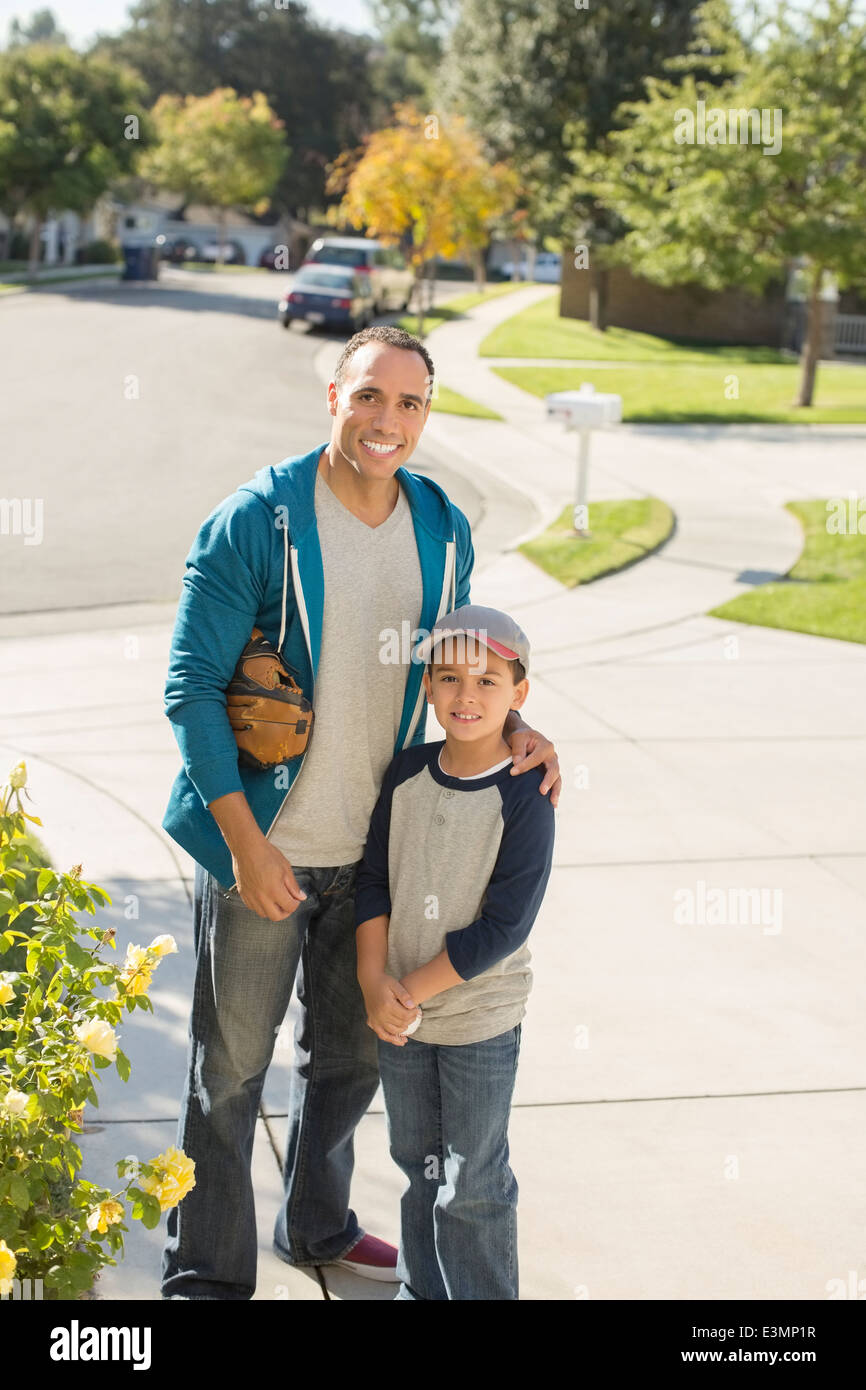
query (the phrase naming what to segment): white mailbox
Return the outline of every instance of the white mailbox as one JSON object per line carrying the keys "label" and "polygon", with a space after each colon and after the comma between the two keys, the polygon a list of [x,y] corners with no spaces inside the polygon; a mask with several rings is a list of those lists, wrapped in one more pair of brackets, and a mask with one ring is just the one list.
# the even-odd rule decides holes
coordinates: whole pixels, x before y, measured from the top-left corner
{"label": "white mailbox", "polygon": [[567,430],[578,431],[578,456],[575,505],[573,514],[575,535],[589,539],[591,534],[587,524],[588,512],[586,500],[589,464],[589,441],[591,430],[622,422],[622,399],[619,395],[595,392],[592,384],[584,381],[578,390],[551,393],[546,396],[547,418],[563,421]]}
{"label": "white mailbox", "polygon": [[566,391],[546,395],[547,417],[562,420],[568,429],[590,429],[622,421],[622,398],[618,395],[595,392],[591,383],[583,382],[578,391]]}

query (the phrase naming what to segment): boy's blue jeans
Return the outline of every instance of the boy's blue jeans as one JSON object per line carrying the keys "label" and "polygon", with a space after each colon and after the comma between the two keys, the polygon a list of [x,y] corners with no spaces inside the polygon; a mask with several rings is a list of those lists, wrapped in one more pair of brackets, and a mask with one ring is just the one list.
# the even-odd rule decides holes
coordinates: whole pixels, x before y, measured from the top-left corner
{"label": "boy's blue jeans", "polygon": [[397,1300],[518,1300],[517,1207],[518,1184],[509,1165],[508,1124],[519,1053],[522,1024],[487,1041],[463,1045],[434,1045],[409,1038],[402,1048],[377,1039],[380,1073],[386,1106],[391,1155],[409,1181],[401,1200],[401,1234],[397,1271],[401,1283]]}
{"label": "boy's blue jeans", "polygon": [[162,1260],[162,1290],[164,1297],[235,1300],[251,1299],[256,1287],[257,1238],[251,1164],[257,1113],[265,1077],[296,980],[302,1015],[295,1032],[283,1198],[275,1227],[274,1246],[288,1264],[322,1264],[341,1258],[364,1234],[348,1202],[354,1161],[353,1134],[378,1089],[377,1039],[366,1023],[366,1011],[357,978],[354,914],[355,863],[335,868],[293,867],[298,884],[309,895],[288,918],[274,923],[249,910],[235,892],[230,896],[202,866],[196,865],[194,907],[196,973],[190,1023],[189,1061],[176,1142],[195,1162],[196,1185],[167,1218],[167,1237]]}

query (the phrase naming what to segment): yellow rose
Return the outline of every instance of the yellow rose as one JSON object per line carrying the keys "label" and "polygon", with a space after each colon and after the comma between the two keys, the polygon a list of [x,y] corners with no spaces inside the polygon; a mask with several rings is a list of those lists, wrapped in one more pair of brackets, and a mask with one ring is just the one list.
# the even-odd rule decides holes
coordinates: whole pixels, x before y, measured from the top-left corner
{"label": "yellow rose", "polygon": [[89,1231],[96,1231],[103,1234],[107,1232],[109,1226],[121,1222],[125,1214],[125,1210],[122,1204],[114,1200],[105,1200],[92,1209],[88,1215],[86,1224]]}
{"label": "yellow rose", "polygon": [[0,1239],[0,1295],[6,1296],[12,1291],[12,1278],[17,1267],[17,1261],[15,1255],[7,1246],[5,1240]]}
{"label": "yellow rose", "polygon": [[0,1101],[0,1106],[7,1114],[14,1115],[20,1115],[26,1108],[28,1101],[28,1096],[24,1093],[10,1088],[5,1094]]}
{"label": "yellow rose", "polygon": [[8,1004],[14,997],[14,991],[11,985],[5,979],[0,979],[0,1004]]}
{"label": "yellow rose", "polygon": [[120,977],[124,984],[126,993],[137,996],[146,993],[151,983],[153,966],[146,951],[139,946],[131,944],[127,946],[126,954]]}
{"label": "yellow rose", "polygon": [[178,948],[174,937],[169,934],[163,934],[154,939],[148,948],[148,952],[154,953],[160,958],[165,955],[178,952]]}
{"label": "yellow rose", "polygon": [[26,785],[27,777],[26,763],[22,761],[15,766],[10,774],[10,784],[13,789],[21,789]]}
{"label": "yellow rose", "polygon": [[76,1038],[91,1052],[113,1061],[116,1055],[117,1045],[117,1038],[114,1031],[106,1021],[99,1019],[89,1019],[75,1027],[73,1031]]}
{"label": "yellow rose", "polygon": [[174,1146],[170,1146],[166,1151],[150,1161],[151,1165],[159,1167],[163,1174],[139,1178],[138,1186],[144,1191],[157,1197],[162,1211],[166,1211],[177,1205],[195,1185],[195,1162]]}

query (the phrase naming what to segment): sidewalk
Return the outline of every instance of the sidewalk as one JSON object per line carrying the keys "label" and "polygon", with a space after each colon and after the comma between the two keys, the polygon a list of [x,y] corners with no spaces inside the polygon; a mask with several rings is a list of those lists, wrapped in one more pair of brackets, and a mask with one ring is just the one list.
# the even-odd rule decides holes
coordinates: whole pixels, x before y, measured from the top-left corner
{"label": "sidewalk", "polygon": [[[799,530],[780,504],[789,497],[843,494],[856,486],[866,433],[862,428],[622,427],[593,436],[590,498],[659,494],[678,513],[676,534],[660,552],[628,571],[568,592],[508,546],[558,513],[572,495],[576,439],[544,419],[544,405],[497,378],[475,351],[490,327],[550,290],[546,287],[503,297],[436,331],[429,343],[442,380],[503,413],[505,424],[431,414],[423,438],[432,456],[455,462],[482,499],[473,534],[479,556],[471,598],[512,611],[531,637],[534,658],[527,717],[557,743],[563,774],[554,874],[531,940],[534,973],[511,1127],[512,1164],[520,1186],[520,1287],[523,1299],[824,1299],[827,1281],[861,1268],[864,1195],[852,1154],[862,1147],[863,969],[866,880],[862,795],[866,765],[866,650],[853,644],[727,623],[703,616],[707,608],[790,566],[800,549]],[[2,623],[0,754],[6,766],[25,756],[47,845],[61,868],[83,859],[85,875],[110,891],[119,949],[170,930],[181,950],[160,965],[152,1015],[131,1014],[121,1028],[134,1071],[126,1087],[111,1073],[83,1148],[89,1176],[106,1178],[123,1155],[151,1156],[173,1141],[183,1075],[193,957],[189,903],[193,863],[161,832],[160,821],[179,756],[161,700],[173,616],[167,605],[87,615],[89,631],[42,638],[15,620]],[[279,1262],[269,1249],[285,1129],[291,1010],[266,1085],[254,1162],[260,1237],[258,1300],[321,1298],[317,1282]],[[403,1179],[388,1157],[380,1094],[357,1132],[353,1203],[365,1228],[396,1242]],[[162,1232],[132,1222],[125,1263],[99,1280],[104,1298],[156,1298]],[[709,926],[700,906],[713,888],[731,908],[740,890],[762,889],[773,903],[773,915]],[[391,1298],[396,1288],[326,1271],[333,1298]],[[326,381],[340,346],[329,342],[316,363]],[[694,906],[694,924],[681,925],[674,910],[684,897]]]}

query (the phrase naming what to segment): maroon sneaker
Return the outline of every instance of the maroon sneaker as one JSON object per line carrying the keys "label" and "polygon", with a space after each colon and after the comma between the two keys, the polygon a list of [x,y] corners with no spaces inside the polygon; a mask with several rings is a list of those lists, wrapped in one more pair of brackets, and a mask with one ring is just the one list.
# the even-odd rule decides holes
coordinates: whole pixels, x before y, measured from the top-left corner
{"label": "maroon sneaker", "polygon": [[334,1265],[348,1269],[357,1275],[385,1282],[400,1282],[396,1272],[398,1249],[387,1242],[366,1233],[342,1258],[333,1262]]}

